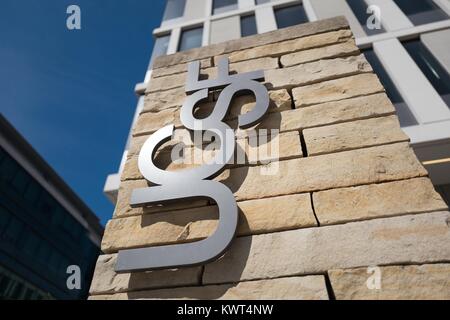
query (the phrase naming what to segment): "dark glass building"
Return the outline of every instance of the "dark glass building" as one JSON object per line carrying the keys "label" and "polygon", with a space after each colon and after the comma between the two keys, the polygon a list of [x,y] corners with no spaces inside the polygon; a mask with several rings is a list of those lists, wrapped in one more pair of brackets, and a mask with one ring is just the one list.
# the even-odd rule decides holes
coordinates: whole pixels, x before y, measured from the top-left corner
{"label": "dark glass building", "polygon": [[[85,299],[88,293],[95,263],[100,250],[100,244],[103,228],[94,214],[9,123],[0,114],[0,299]],[[69,289],[67,284],[68,278],[70,283],[78,274],[73,269],[79,270],[80,289]]]}

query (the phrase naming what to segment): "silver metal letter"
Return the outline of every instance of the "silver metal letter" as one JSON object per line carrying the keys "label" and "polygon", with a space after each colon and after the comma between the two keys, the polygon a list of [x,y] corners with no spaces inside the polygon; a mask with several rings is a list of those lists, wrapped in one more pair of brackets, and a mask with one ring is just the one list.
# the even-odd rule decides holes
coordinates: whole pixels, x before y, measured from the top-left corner
{"label": "silver metal letter", "polygon": [[[240,92],[249,92],[255,95],[256,105],[252,110],[238,117],[239,127],[246,128],[256,124],[267,112],[269,105],[269,97],[266,87],[255,80],[264,79],[264,71],[257,71],[233,75],[229,75],[229,63],[227,58],[219,60],[218,73],[218,78],[209,80],[199,80],[200,64],[197,60],[188,65],[188,77],[185,91],[193,94],[187,97],[181,109],[180,118],[182,123],[187,129],[205,132],[213,134],[220,143],[220,148],[213,161],[196,168],[172,172],[160,169],[153,163],[153,157],[160,146],[172,137],[174,130],[174,125],[169,125],[160,129],[147,139],[140,152],[138,162],[139,169],[145,179],[159,185],[147,188],[137,189],[132,192],[130,206],[139,206],[153,204],[163,204],[175,201],[197,198],[208,198],[215,201],[219,210],[219,221],[217,229],[210,237],[197,242],[124,250],[119,251],[117,263],[115,268],[116,272],[128,272],[157,269],[192,266],[207,263],[221,256],[229,246],[234,237],[237,228],[238,218],[238,211],[236,202],[232,193],[226,186],[216,181],[204,180],[211,178],[220,173],[233,157],[236,144],[234,132],[224,121],[229,110],[232,99]],[[207,98],[209,89],[217,89],[223,88],[213,111],[209,116],[203,119],[196,119],[193,114],[197,104]]]}

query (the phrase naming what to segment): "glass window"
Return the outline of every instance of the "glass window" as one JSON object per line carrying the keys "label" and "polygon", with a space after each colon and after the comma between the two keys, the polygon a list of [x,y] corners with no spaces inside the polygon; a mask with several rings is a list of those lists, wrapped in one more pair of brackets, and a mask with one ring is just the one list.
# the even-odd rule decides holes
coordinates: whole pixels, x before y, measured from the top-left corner
{"label": "glass window", "polygon": [[381,33],[385,32],[385,31],[382,26],[380,29],[369,29],[367,26],[367,21],[371,14],[368,14],[367,11],[368,5],[364,2],[366,1],[356,0],[347,0],[348,5],[350,6],[353,12],[364,30],[367,35],[372,35]]}
{"label": "glass window", "polygon": [[450,77],[446,70],[444,69],[432,54],[418,38],[417,40],[408,41],[403,43],[404,46],[407,51],[437,92],[439,93],[448,106],[450,106]]}
{"label": "glass window", "polygon": [[268,3],[272,0],[256,0],[256,4],[258,5],[266,3]]}
{"label": "glass window", "polygon": [[30,179],[29,175],[24,171],[22,170],[18,170],[15,175],[11,183],[12,186],[16,191],[20,196],[24,193]]}
{"label": "glass window", "polygon": [[33,205],[37,200],[38,199],[40,194],[41,188],[34,180],[31,180],[27,187],[25,191],[24,198],[26,200],[28,200],[29,205]]}
{"label": "glass window", "polygon": [[6,182],[10,182],[13,177],[15,176],[16,172],[19,168],[19,167],[15,161],[8,155],[6,155],[0,165],[0,178]]}
{"label": "glass window", "polygon": [[371,65],[374,71],[377,75],[384,87],[388,96],[394,105],[396,109],[399,119],[401,127],[405,127],[418,124],[412,113],[400,94],[380,61],[373,50],[374,49],[367,49],[362,51],[366,58]]}
{"label": "glass window", "polygon": [[0,207],[0,234],[4,231],[8,223],[11,216],[4,208]]}
{"label": "glass window", "polygon": [[240,18],[241,30],[241,36],[244,37],[257,34],[257,29],[255,15],[248,15]]}
{"label": "glass window", "polygon": [[275,10],[275,16],[277,24],[279,29],[304,23],[309,21],[302,5],[296,5],[294,6],[279,8]]}
{"label": "glass window", "polygon": [[52,250],[50,246],[46,241],[42,241],[38,249],[38,257],[40,261],[47,264]]}
{"label": "glass window", "polygon": [[189,49],[201,47],[202,41],[203,31],[203,27],[198,28],[183,30],[181,34],[179,46],[178,51],[182,51],[189,50]]}
{"label": "glass window", "polygon": [[45,216],[46,218],[51,219],[51,217],[56,207],[56,201],[47,193],[49,192],[42,192],[37,205],[39,212]]}
{"label": "glass window", "polygon": [[31,256],[33,256],[35,255],[39,245],[40,240],[41,241],[33,232],[29,232],[26,234],[26,238],[24,241],[24,246],[23,250],[28,254]]}
{"label": "glass window", "polygon": [[213,0],[213,14],[217,14],[222,13],[228,11],[234,10],[238,8],[238,1],[236,0]]}
{"label": "glass window", "polygon": [[181,17],[184,15],[185,6],[186,4],[186,0],[167,0],[167,2],[165,10],[163,17],[163,21],[169,20]]}
{"label": "glass window", "polygon": [[24,224],[13,216],[11,220],[10,218],[10,222],[5,231],[5,237],[10,243],[15,244],[16,242],[21,236],[24,226]]}
{"label": "glass window", "polygon": [[152,55],[150,61],[149,68],[151,70],[154,59],[160,56],[168,54],[167,53],[168,47],[170,39],[170,35],[165,35],[167,36],[161,36],[156,38],[154,42],[153,50]]}
{"label": "glass window", "polygon": [[449,18],[442,9],[441,9],[431,0],[393,0],[397,5],[408,17],[414,25],[419,25],[439,21],[444,20]]}

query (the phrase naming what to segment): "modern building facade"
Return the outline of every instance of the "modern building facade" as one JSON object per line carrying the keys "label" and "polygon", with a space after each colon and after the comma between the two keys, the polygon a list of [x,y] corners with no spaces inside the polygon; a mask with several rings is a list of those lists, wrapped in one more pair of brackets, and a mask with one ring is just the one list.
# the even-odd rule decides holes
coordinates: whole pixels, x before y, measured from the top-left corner
{"label": "modern building facade", "polygon": [[[424,167],[409,143],[410,139],[402,129],[394,106],[374,70],[356,44],[347,19],[340,16],[210,45],[156,58],[153,62],[152,76],[145,90],[144,105],[132,130],[129,149],[122,174],[114,214],[107,223],[88,298],[94,300],[139,299],[233,299],[237,300],[282,299],[450,299],[450,235],[448,206],[436,191]],[[226,132],[209,144],[212,132]],[[203,132],[207,135],[201,143],[194,138]],[[267,149],[276,151],[268,156]]]}
{"label": "modern building facade", "polygon": [[[144,103],[144,93],[152,74],[152,63],[155,57],[240,38],[246,36],[263,33],[298,24],[339,16],[345,16],[349,22],[356,39],[356,43],[363,52],[386,89],[388,95],[395,105],[403,129],[410,138],[416,154],[426,167],[437,190],[449,201],[450,169],[450,57],[450,0],[444,0],[244,0],[168,0],[160,28],[154,30],[155,44],[147,73],[144,81],[136,86],[136,92],[139,97],[135,115],[136,119]],[[128,146],[126,146],[118,173],[109,175],[105,185],[105,194],[115,203],[120,180],[120,175],[127,157]],[[381,18],[374,20],[374,16]]]}
{"label": "modern building facade", "polygon": [[[86,299],[96,259],[100,251],[100,243],[103,232],[103,228],[95,215],[70,188],[7,121],[0,115],[0,299],[25,299],[30,300],[53,299]],[[67,272],[69,266],[78,266],[80,271],[80,289],[69,290],[67,280],[73,271]]]}

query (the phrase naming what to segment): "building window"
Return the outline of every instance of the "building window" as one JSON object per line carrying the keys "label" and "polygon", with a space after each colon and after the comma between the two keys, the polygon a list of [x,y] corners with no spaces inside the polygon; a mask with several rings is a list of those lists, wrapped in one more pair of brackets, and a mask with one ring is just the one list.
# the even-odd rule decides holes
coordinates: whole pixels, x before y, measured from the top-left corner
{"label": "building window", "polygon": [[275,16],[277,24],[279,29],[304,23],[309,21],[302,5],[296,5],[294,6],[286,7],[275,9]]}
{"label": "building window", "polygon": [[418,38],[417,40],[408,41],[403,43],[404,47],[420,69],[426,77],[448,106],[450,106],[450,77],[446,70],[444,69],[432,54]]}
{"label": "building window", "polygon": [[154,59],[160,56],[168,54],[167,53],[168,47],[170,39],[170,35],[165,35],[167,36],[162,36],[158,37],[155,39],[152,53],[149,65],[149,70],[150,68],[151,70]]}
{"label": "building window", "polygon": [[241,36],[244,37],[253,35],[257,34],[257,29],[255,15],[246,15],[248,16],[243,16],[240,18],[241,32]]}
{"label": "building window", "polygon": [[181,34],[179,46],[178,51],[182,51],[189,50],[189,49],[201,47],[202,43],[203,31],[203,27],[198,27],[200,28],[195,28],[191,29],[183,30]]}
{"label": "building window", "polygon": [[397,5],[407,16],[411,22],[415,25],[419,25],[448,19],[448,15],[431,0],[393,0]]}
{"label": "building window", "polygon": [[185,6],[186,4],[186,0],[167,0],[167,2],[165,10],[163,17],[163,21],[169,20],[181,17],[184,15]]}
{"label": "building window", "polygon": [[256,0],[256,4],[258,5],[268,3],[272,0]]}
{"label": "building window", "polygon": [[395,85],[384,68],[381,62],[376,55],[373,49],[367,49],[362,51],[363,52],[367,60],[371,65],[374,71],[377,75],[385,89],[387,95],[395,106],[400,123],[402,127],[417,125],[418,123],[412,113],[395,86]]}
{"label": "building window", "polygon": [[213,0],[213,14],[218,14],[229,11],[234,10],[238,8],[238,1],[236,0]]}
{"label": "building window", "polygon": [[368,18],[373,14],[368,14],[367,11],[368,6],[364,1],[358,0],[346,0],[348,4],[351,8],[353,12],[363,29],[367,35],[372,35],[382,33],[386,31],[381,26],[380,29],[369,29],[367,25],[367,22]]}

